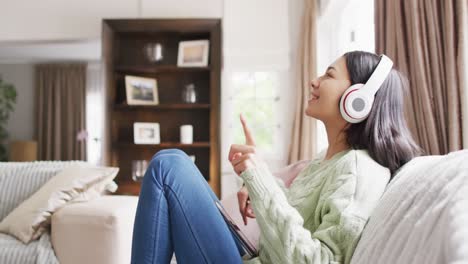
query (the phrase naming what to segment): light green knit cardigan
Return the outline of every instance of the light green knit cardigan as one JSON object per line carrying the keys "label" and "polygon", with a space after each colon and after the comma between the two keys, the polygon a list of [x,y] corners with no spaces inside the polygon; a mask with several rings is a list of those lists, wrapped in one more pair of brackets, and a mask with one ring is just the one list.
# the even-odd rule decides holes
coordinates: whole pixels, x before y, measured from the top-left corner
{"label": "light green knit cardigan", "polygon": [[246,170],[240,175],[247,187],[254,212],[260,229],[259,256],[243,262],[250,264],[267,263],[290,264],[309,263],[319,264],[332,263],[350,263],[351,258],[367,220],[381,197],[390,179],[390,171],[373,160],[368,154],[367,150],[355,150],[349,149],[335,154],[331,159],[324,160],[320,157],[313,160],[301,171],[287,189],[281,180],[273,176],[265,164]]}

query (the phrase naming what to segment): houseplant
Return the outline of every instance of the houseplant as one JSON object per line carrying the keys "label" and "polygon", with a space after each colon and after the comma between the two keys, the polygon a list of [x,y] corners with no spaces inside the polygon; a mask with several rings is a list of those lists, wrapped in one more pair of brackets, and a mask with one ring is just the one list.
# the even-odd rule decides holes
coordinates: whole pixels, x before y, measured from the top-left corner
{"label": "houseplant", "polygon": [[0,75],[0,161],[6,161],[8,158],[6,147],[6,141],[8,137],[8,133],[6,129],[6,125],[10,114],[14,109],[16,102],[17,93],[15,87],[11,84],[4,82]]}

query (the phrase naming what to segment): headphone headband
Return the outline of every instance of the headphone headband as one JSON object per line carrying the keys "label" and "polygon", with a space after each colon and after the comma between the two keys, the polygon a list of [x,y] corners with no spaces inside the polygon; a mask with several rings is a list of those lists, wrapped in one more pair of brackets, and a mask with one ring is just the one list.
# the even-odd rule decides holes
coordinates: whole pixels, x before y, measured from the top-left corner
{"label": "headphone headband", "polygon": [[391,70],[393,66],[393,64],[392,60],[385,55],[381,55],[381,59],[376,68],[362,89],[364,89],[366,93],[371,94],[372,96],[376,93],[387,77]]}

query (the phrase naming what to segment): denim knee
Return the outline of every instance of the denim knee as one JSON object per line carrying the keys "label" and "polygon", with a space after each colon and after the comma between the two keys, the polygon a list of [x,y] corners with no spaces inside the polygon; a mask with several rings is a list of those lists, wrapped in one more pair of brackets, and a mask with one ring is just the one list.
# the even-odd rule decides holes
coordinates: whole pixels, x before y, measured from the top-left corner
{"label": "denim knee", "polygon": [[149,164],[147,170],[151,171],[151,173],[146,173],[144,177],[151,177],[155,181],[162,185],[165,180],[165,175],[166,175],[165,171],[173,167],[177,167],[186,165],[190,161],[191,161],[187,154],[183,151],[178,149],[165,149],[159,151],[154,155]]}
{"label": "denim knee", "polygon": [[152,160],[163,154],[169,154],[169,153],[173,154],[177,154],[181,155],[185,157],[188,157],[188,155],[183,151],[179,149],[173,148],[169,149],[164,149],[157,152],[152,158]]}
{"label": "denim knee", "polygon": [[149,166],[151,167],[163,161],[170,161],[168,162],[164,162],[164,164],[166,164],[170,166],[178,166],[188,161],[191,161],[190,157],[183,151],[179,149],[165,149],[159,151],[155,154],[150,162]]}

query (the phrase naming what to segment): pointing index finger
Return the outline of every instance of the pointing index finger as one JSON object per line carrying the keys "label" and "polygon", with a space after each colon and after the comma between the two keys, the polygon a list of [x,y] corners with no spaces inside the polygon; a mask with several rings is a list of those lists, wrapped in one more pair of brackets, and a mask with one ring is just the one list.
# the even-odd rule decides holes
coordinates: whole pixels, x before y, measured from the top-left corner
{"label": "pointing index finger", "polygon": [[255,146],[255,140],[254,140],[249,127],[248,126],[246,121],[243,115],[244,114],[240,114],[240,120],[242,125],[246,140],[246,144],[251,146]]}

